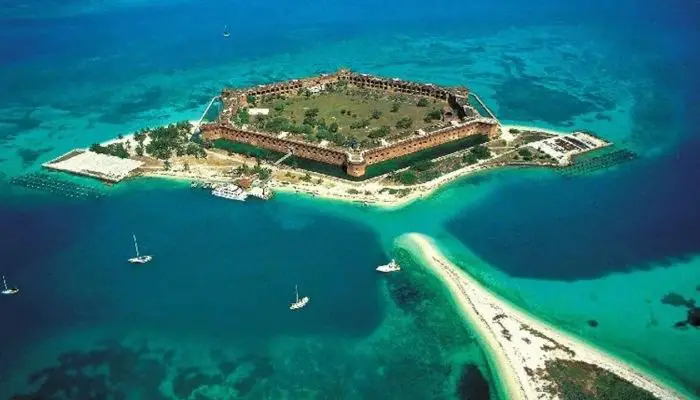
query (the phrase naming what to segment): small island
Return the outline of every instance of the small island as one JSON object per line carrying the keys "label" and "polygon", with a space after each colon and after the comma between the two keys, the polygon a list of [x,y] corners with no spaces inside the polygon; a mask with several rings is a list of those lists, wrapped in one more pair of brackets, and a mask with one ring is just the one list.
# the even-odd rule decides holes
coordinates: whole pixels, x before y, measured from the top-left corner
{"label": "small island", "polygon": [[[94,177],[112,183],[134,176],[153,176],[192,180],[200,187],[234,183],[240,186],[251,186],[384,206],[397,206],[428,195],[437,188],[464,175],[491,168],[507,166],[538,166],[560,168],[571,165],[577,155],[609,146],[607,142],[588,132],[565,133],[525,126],[503,125],[477,95],[465,87],[443,87],[430,83],[419,83],[352,72],[346,68],[334,73],[241,89],[225,89],[211,100],[199,121],[188,121],[150,129],[73,151],[47,163],[43,167]],[[212,109],[216,114],[211,122],[203,122]]]}
{"label": "small island", "polygon": [[445,284],[454,299],[455,306],[477,331],[479,340],[493,357],[504,387],[506,398],[516,399],[684,399],[684,395],[665,385],[647,372],[626,364],[585,342],[558,330],[500,299],[477,280],[445,257],[430,238],[419,234],[411,233],[400,237],[401,244],[420,258],[422,264]]}

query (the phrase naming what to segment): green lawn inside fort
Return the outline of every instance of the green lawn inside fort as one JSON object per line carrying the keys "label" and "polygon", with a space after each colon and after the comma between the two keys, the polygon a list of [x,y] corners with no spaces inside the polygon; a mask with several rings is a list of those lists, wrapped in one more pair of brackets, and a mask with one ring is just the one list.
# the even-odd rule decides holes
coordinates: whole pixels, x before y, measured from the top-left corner
{"label": "green lawn inside fort", "polygon": [[250,115],[246,109],[239,110],[235,121],[238,125],[249,124],[262,131],[275,133],[284,132],[302,136],[307,142],[318,142],[325,140],[337,146],[363,149],[381,146],[381,138],[391,141],[411,136],[419,129],[429,132],[442,124],[442,109],[449,103],[431,98],[401,94],[394,94],[373,90],[363,89],[337,83],[327,86],[325,91],[313,94],[306,89],[293,96],[268,96],[256,98],[251,96],[248,100],[250,107],[269,109],[269,115]]}

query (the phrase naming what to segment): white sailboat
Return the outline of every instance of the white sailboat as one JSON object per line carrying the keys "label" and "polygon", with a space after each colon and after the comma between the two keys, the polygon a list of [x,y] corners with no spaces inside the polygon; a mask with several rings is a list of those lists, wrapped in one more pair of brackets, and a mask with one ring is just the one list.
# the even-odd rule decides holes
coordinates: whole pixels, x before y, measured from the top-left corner
{"label": "white sailboat", "polygon": [[4,295],[13,295],[18,293],[19,291],[19,289],[15,287],[11,288],[8,288],[5,277],[3,274],[3,281],[4,289],[1,293]]}
{"label": "white sailboat", "polygon": [[230,33],[228,29],[228,25],[225,25],[223,32],[223,36],[225,37],[229,37],[230,35]]}
{"label": "white sailboat", "polygon": [[138,246],[135,234],[134,233],[133,237],[136,255],[136,257],[129,258],[128,260],[130,263],[137,264],[144,264],[152,260],[152,256],[150,255],[140,255],[139,252]]}
{"label": "white sailboat", "polygon": [[295,284],[296,301],[290,305],[290,310],[295,310],[300,309],[307,305],[309,301],[309,297],[305,296],[300,299],[299,297],[298,290],[298,286],[296,285]]}
{"label": "white sailboat", "polygon": [[387,273],[398,271],[400,270],[400,266],[398,265],[394,259],[393,259],[387,264],[381,265],[376,268],[376,270],[380,272]]}

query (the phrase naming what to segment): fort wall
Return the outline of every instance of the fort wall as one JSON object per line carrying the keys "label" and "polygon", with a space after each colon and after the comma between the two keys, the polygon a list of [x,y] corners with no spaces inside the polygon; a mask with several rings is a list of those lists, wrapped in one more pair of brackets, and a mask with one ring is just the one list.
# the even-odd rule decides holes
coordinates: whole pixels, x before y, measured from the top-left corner
{"label": "fort wall", "polygon": [[429,148],[439,146],[446,143],[458,140],[471,135],[480,134],[488,135],[489,139],[495,139],[498,135],[498,125],[479,121],[473,121],[461,126],[449,127],[441,130],[428,133],[424,135],[414,137],[382,147],[368,150],[363,153],[364,158],[367,166],[375,164],[391,159],[414,153]]}
{"label": "fort wall", "polygon": [[342,151],[323,147],[309,143],[302,142],[290,139],[280,138],[265,133],[248,131],[220,124],[207,124],[201,126],[200,133],[204,139],[208,140],[225,139],[283,153],[293,152],[293,154],[300,157],[333,165],[344,166],[347,158],[346,153]]}
{"label": "fort wall", "polygon": [[201,125],[200,132],[203,138],[209,140],[225,139],[283,153],[293,152],[296,156],[333,165],[344,167],[349,176],[359,177],[364,175],[367,166],[403,156],[460,139],[474,134],[484,134],[493,139],[498,136],[498,124],[482,121],[472,121],[462,125],[453,126],[419,136],[412,137],[386,146],[367,150],[361,153],[351,153],[290,139],[276,137],[266,133],[248,131],[217,123]]}
{"label": "fort wall", "polygon": [[358,87],[386,91],[390,92],[424,96],[449,101],[451,96],[466,97],[469,92],[465,87],[449,89],[428,83],[420,83],[401,80],[397,78],[392,79],[365,74],[354,73],[346,69],[342,69],[332,74],[323,74],[318,76],[273,83],[254,87],[242,90],[230,89],[224,89],[221,94],[222,99],[227,103],[233,100],[239,104],[245,104],[248,95],[259,96],[296,94],[300,90],[324,85],[341,81],[350,83]]}
{"label": "fort wall", "polygon": [[[364,175],[367,166],[400,157],[476,134],[486,134],[491,139],[495,139],[499,134],[499,127],[497,121],[486,118],[478,118],[478,112],[468,105],[467,97],[470,93],[466,87],[446,88],[428,83],[420,83],[404,81],[396,78],[389,79],[366,74],[358,74],[342,68],[336,73],[263,85],[245,89],[224,89],[220,97],[224,103],[224,108],[218,117],[216,123],[204,125],[200,129],[203,137],[208,140],[226,139],[284,153],[292,151],[296,156],[333,165],[343,166],[349,175],[359,177]],[[323,147],[316,144],[275,136],[269,133],[256,132],[234,127],[230,122],[240,106],[247,106],[247,96],[295,95],[302,89],[315,89],[322,90],[325,85],[344,81],[353,86],[389,92],[423,96],[447,101],[452,109],[457,111],[457,117],[469,121],[399,141],[382,147],[366,150],[360,153],[350,152],[341,149]]]}

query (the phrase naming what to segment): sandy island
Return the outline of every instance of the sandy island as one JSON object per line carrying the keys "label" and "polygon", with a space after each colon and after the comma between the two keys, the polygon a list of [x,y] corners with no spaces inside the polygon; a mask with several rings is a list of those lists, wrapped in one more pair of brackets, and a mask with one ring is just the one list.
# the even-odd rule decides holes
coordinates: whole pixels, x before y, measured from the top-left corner
{"label": "sandy island", "polygon": [[[582,133],[565,133],[530,126],[502,125],[500,138],[487,144],[491,151],[490,156],[468,165],[462,165],[453,170],[443,171],[441,175],[429,181],[410,185],[404,185],[394,180],[391,175],[410,168],[409,167],[358,182],[317,173],[284,165],[262,162],[262,166],[271,172],[270,179],[258,182],[274,192],[293,193],[390,209],[402,207],[431,194],[448,183],[483,170],[511,165],[526,166],[565,166],[570,164],[573,156],[581,151],[564,150],[552,144],[552,140],[567,135],[581,135]],[[230,183],[241,177],[236,170],[244,165],[252,168],[259,162],[254,158],[214,148],[205,149],[207,157],[174,156],[165,162],[146,154],[137,154],[137,142],[133,133],[103,142],[101,146],[119,144],[126,150],[132,163],[121,168],[133,169],[128,176],[142,176],[219,184]],[[116,167],[125,163],[115,156],[100,155],[97,161],[85,156],[91,153],[86,149],[77,149],[43,165],[46,167],[100,178],[118,175],[116,182],[126,177],[124,171]],[[518,153],[523,147],[535,152],[545,150],[541,154],[549,152],[552,157],[543,163],[518,161]],[[587,136],[587,141],[595,149],[611,144],[593,136]],[[455,159],[467,153],[468,148],[432,160]],[[199,121],[187,121],[191,124],[190,135],[196,132]],[[537,134],[535,141],[524,142],[523,136]],[[84,153],[73,162],[72,153]],[[151,139],[148,135],[142,143],[145,147]]]}
{"label": "sandy island", "polygon": [[[267,163],[263,166],[272,170],[272,177],[266,185],[277,192],[304,194],[309,196],[341,201],[351,202],[391,209],[403,207],[419,199],[427,197],[440,188],[465,176],[489,169],[502,166],[493,161],[515,152],[519,149],[516,147],[506,152],[493,153],[491,157],[444,174],[428,182],[411,185],[387,184],[383,176],[372,178],[359,182],[355,182],[282,165],[278,166]],[[186,171],[183,167],[183,160],[174,160],[170,169],[164,170],[161,163],[149,163],[146,159],[146,166],[140,169],[140,175],[145,176],[192,181],[197,180],[214,183],[231,182],[230,170],[234,167],[244,164],[252,167],[255,163],[254,159],[236,154],[228,154],[224,151],[208,149],[208,160],[215,159],[218,163],[193,159],[183,159],[189,163]],[[508,143],[517,139],[520,134],[510,132],[516,130],[522,132],[541,132],[556,136],[572,134],[529,126],[511,125],[501,125],[502,134],[501,139]],[[119,140],[113,140],[102,144],[123,142],[133,146],[132,135],[128,135]],[[312,179],[304,181],[303,177],[308,175]],[[127,147],[131,152],[134,147]],[[539,142],[531,142],[530,146]]]}
{"label": "sandy island", "polygon": [[544,367],[546,361],[558,359],[582,361],[598,366],[653,394],[660,399],[682,399],[686,397],[660,383],[654,378],[622,362],[594,347],[559,331],[501,300],[486,289],[477,281],[445,258],[427,236],[413,233],[402,237],[408,244],[410,249],[418,253],[428,268],[446,284],[464,315],[477,329],[482,343],[494,357],[509,399],[554,399],[559,398],[544,389],[549,382],[534,373]]}

